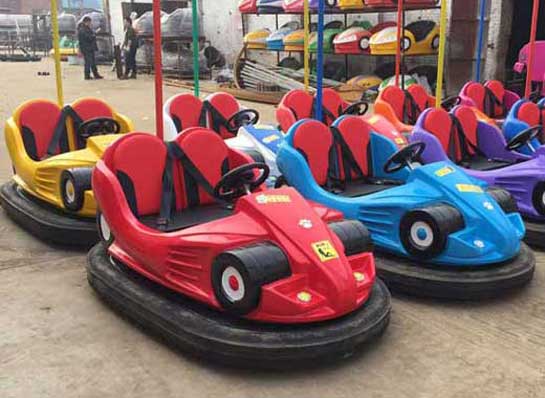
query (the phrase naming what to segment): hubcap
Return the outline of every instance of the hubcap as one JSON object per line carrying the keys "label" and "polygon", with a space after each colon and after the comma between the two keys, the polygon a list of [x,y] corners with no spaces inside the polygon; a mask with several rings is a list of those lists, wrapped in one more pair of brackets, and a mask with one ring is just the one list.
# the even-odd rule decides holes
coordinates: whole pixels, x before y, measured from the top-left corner
{"label": "hubcap", "polygon": [[107,222],[103,214],[101,214],[99,220],[99,226],[103,239],[106,241],[110,240],[111,235],[111,231]]}
{"label": "hubcap", "polygon": [[432,48],[435,49],[439,47],[439,37],[435,37],[432,42]]}
{"label": "hubcap", "polygon": [[368,49],[370,44],[370,42],[368,38],[362,38],[360,42],[360,47],[363,49]]}
{"label": "hubcap", "polygon": [[71,180],[67,180],[65,186],[65,194],[66,198],[69,203],[73,203],[75,200],[75,188],[72,181]]}
{"label": "hubcap", "polygon": [[542,195],[542,203],[545,207],[545,192],[543,192]]}
{"label": "hubcap", "polygon": [[410,45],[410,39],[406,38],[405,37],[402,41],[402,50],[405,51],[409,49]]}
{"label": "hubcap", "polygon": [[232,302],[240,301],[244,297],[245,293],[245,288],[243,280],[241,275],[237,269],[233,267],[229,266],[223,272],[221,280],[222,288],[223,291],[228,300]]}
{"label": "hubcap", "polygon": [[434,238],[433,232],[431,228],[427,223],[421,221],[417,221],[411,226],[410,233],[411,242],[412,242],[414,246],[420,249],[427,249],[433,244]]}

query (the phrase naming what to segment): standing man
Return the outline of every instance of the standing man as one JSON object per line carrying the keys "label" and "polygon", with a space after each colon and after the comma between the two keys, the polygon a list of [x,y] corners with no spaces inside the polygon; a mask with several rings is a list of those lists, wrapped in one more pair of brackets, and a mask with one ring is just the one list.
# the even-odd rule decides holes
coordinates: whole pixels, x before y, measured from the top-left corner
{"label": "standing man", "polygon": [[86,15],[78,27],[78,34],[79,48],[84,58],[84,76],[85,80],[91,80],[91,71],[93,74],[95,79],[104,79],[98,72],[95,59],[95,53],[98,49],[96,39],[96,35],[91,26],[91,18]]}
{"label": "standing man", "polygon": [[125,72],[124,79],[132,78],[130,79],[136,79],[137,68],[136,67],[136,53],[138,46],[137,38],[136,33],[132,25],[132,21],[130,17],[125,17],[124,21],[125,33],[123,47],[125,51]]}

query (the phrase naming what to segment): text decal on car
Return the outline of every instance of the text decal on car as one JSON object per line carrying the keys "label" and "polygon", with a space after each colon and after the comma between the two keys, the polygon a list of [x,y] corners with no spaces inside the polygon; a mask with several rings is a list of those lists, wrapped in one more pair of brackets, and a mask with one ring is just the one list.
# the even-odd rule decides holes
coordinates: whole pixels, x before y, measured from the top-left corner
{"label": "text decal on car", "polygon": [[289,195],[271,195],[261,194],[256,196],[256,199],[257,203],[261,204],[280,203],[290,203],[291,199]]}
{"label": "text decal on car", "polygon": [[443,177],[450,174],[455,172],[455,169],[449,166],[446,166],[436,171],[435,174],[438,177]]}
{"label": "text decal on car", "polygon": [[337,259],[339,256],[336,250],[332,244],[329,240],[312,243],[312,247],[315,252],[319,258],[321,262],[325,262],[330,260]]}
{"label": "text decal on car", "polygon": [[280,138],[281,137],[276,134],[272,134],[264,138],[263,141],[264,143],[268,144],[275,141],[279,140]]}
{"label": "text decal on car", "polygon": [[463,193],[482,193],[484,192],[482,188],[476,185],[468,184],[457,184],[456,187],[458,190],[459,191]]}

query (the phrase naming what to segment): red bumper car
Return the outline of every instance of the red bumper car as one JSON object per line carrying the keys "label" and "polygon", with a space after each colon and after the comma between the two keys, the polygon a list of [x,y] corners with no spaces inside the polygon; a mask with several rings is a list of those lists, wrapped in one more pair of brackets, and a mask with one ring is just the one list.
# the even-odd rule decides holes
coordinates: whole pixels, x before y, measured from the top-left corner
{"label": "red bumper car", "polygon": [[388,291],[375,276],[374,259],[369,246],[369,234],[360,222],[343,220],[342,214],[307,201],[293,189],[263,190],[262,185],[268,174],[268,167],[262,163],[252,163],[249,157],[228,147],[217,133],[198,127],[185,132],[169,145],[148,134],[134,134],[115,141],[95,168],[92,183],[101,212],[97,219],[102,241],[89,253],[88,278],[91,286],[108,302],[132,319],[184,349],[224,363],[247,366],[283,367],[302,361],[341,358],[356,351],[363,342],[380,334],[389,320],[390,300]]}

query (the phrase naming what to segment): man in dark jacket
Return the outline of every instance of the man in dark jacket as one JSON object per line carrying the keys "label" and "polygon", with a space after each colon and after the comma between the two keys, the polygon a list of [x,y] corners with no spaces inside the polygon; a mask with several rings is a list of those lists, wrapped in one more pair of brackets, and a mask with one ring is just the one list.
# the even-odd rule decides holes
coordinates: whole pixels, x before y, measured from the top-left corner
{"label": "man in dark jacket", "polygon": [[93,74],[95,79],[101,79],[103,78],[98,72],[95,59],[95,53],[98,49],[96,39],[96,35],[91,26],[91,18],[86,15],[78,28],[78,34],[79,48],[84,58],[84,77],[86,81],[91,79],[91,71]]}
{"label": "man in dark jacket", "polygon": [[136,67],[136,54],[138,46],[137,38],[136,33],[132,25],[132,21],[130,17],[126,17],[124,21],[125,33],[123,47],[125,51],[125,72],[124,79],[131,78],[136,79],[137,68]]}

